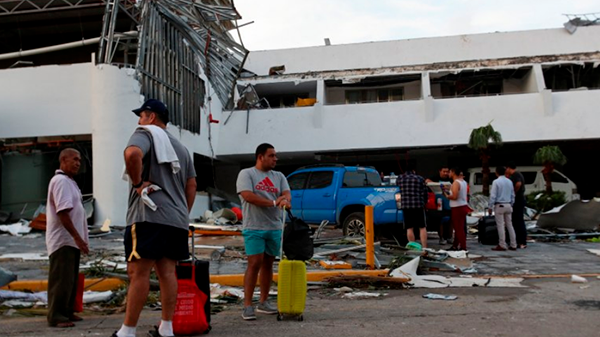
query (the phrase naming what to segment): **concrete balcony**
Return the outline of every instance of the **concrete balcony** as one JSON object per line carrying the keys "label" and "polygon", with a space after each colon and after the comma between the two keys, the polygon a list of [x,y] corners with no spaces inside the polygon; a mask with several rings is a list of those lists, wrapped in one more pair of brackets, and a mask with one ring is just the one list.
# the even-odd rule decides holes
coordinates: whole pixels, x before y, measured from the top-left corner
{"label": "concrete balcony", "polygon": [[246,134],[246,111],[236,111],[227,125],[221,125],[218,152],[219,156],[251,155],[258,144],[265,142],[273,143],[280,153],[294,153],[362,149],[377,149],[397,147],[441,146],[466,144],[471,130],[491,122],[507,142],[560,139],[600,138],[600,131],[596,126],[600,121],[597,109],[600,104],[600,90],[571,91],[555,93],[545,90],[541,93],[437,99],[427,98],[423,100],[365,104],[322,106],[318,104],[312,107],[250,110],[249,126]]}

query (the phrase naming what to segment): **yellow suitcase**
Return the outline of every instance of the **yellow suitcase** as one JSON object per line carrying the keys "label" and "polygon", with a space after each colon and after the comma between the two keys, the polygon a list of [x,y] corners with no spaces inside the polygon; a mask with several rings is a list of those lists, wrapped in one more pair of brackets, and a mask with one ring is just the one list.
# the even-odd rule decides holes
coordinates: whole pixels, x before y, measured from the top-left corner
{"label": "yellow suitcase", "polygon": [[279,314],[278,312],[277,320],[282,320],[285,315],[295,316],[299,321],[303,321],[303,314],[305,306],[307,291],[307,285],[306,266],[304,261],[290,260],[284,259],[279,263],[278,278],[278,294],[277,301]]}

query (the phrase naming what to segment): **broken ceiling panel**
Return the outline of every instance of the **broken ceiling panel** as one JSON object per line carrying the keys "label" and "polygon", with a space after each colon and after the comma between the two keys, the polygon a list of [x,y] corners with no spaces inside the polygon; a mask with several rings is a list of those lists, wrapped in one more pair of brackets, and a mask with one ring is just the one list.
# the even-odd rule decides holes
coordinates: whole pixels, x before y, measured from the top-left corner
{"label": "broken ceiling panel", "polygon": [[[229,30],[237,28],[235,21],[241,18],[230,0],[207,0],[201,1],[179,0],[143,0],[136,3],[139,38],[136,67],[143,95],[163,100],[169,107],[172,123],[195,133],[200,132],[200,110],[204,105],[206,97],[211,97],[214,92],[206,92],[204,81],[199,77],[203,74],[210,83],[211,87],[223,106],[231,105],[236,80],[239,76],[248,53],[242,45],[234,41],[229,34]],[[106,4],[101,43],[99,53],[99,63],[113,63],[113,58],[116,52],[128,48],[115,39],[116,34],[114,23],[117,19],[119,11],[123,11],[129,1],[109,1]]]}

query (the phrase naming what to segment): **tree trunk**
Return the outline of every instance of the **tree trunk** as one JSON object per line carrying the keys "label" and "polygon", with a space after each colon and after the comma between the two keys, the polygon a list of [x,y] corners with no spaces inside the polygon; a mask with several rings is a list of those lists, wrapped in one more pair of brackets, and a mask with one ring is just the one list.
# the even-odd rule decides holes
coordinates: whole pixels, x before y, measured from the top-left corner
{"label": "tree trunk", "polygon": [[482,150],[481,154],[482,168],[482,194],[489,197],[490,193],[489,192],[489,176],[490,172],[489,165],[489,157],[486,150]]}
{"label": "tree trunk", "polygon": [[546,193],[547,195],[551,195],[553,193],[551,175],[552,174],[554,169],[554,165],[551,163],[546,163],[544,168],[542,172],[543,173],[546,187]]}

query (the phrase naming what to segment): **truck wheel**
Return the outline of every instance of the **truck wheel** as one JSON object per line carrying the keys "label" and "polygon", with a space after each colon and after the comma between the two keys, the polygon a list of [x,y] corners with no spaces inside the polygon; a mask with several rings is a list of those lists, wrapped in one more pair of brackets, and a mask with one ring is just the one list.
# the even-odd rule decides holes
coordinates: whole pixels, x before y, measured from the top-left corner
{"label": "truck wheel", "polygon": [[355,212],[346,217],[343,224],[343,234],[346,236],[350,236],[365,237],[365,218],[364,213],[360,212]]}

